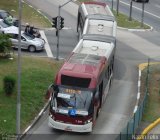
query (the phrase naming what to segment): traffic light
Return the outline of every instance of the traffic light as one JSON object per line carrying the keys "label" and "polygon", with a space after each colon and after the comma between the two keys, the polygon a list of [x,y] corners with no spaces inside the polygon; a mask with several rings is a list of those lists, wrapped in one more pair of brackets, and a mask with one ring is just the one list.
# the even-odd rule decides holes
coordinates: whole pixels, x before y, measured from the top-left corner
{"label": "traffic light", "polygon": [[52,19],[52,24],[53,22],[52,27],[57,28],[57,17],[53,18]]}
{"label": "traffic light", "polygon": [[61,17],[60,26],[61,30],[64,26],[64,19],[65,18]]}

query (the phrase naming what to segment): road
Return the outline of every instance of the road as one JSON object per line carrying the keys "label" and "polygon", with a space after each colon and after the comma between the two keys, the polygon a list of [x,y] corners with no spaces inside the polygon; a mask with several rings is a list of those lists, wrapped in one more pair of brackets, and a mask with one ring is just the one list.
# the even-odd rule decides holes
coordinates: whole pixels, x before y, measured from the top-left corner
{"label": "road", "polygon": [[[126,30],[117,30],[117,47],[115,63],[115,74],[114,76],[113,85],[99,116],[96,126],[91,134],[86,134],[72,133],[60,131],[53,130],[52,128],[48,127],[48,119],[47,121],[48,114],[47,110],[40,119],[37,123],[27,134],[35,134],[33,135],[27,135],[26,139],[32,140],[33,139],[45,139],[49,140],[54,138],[58,140],[75,139],[79,140],[83,138],[88,139],[98,139],[103,140],[101,139],[110,140],[115,139],[117,133],[118,135],[126,125],[129,119],[132,115],[136,101],[137,91],[138,72],[137,65],[140,63],[146,62],[148,57],[155,57],[159,55],[160,49],[158,39],[160,36],[156,31],[147,33],[145,32],[129,32]],[[66,20],[68,19],[65,25],[68,29],[63,30],[61,34],[62,38],[61,39],[61,44],[64,47],[61,47],[60,54],[61,57],[67,57],[71,50],[74,48],[77,41],[77,36],[75,31],[76,19],[76,12],[73,13],[73,11],[76,11],[77,6],[73,7],[72,3],[71,5],[63,8],[63,12],[66,16]],[[40,9],[50,17],[52,17],[53,9],[57,7],[58,4],[52,0],[26,0],[33,3],[33,5]],[[49,42],[50,42],[52,52],[55,56],[56,45],[55,40],[56,42],[55,31],[46,31],[45,33]],[[155,38],[149,38],[149,36],[155,36]]]}
{"label": "road", "polygon": [[[160,14],[159,16],[160,10],[160,1],[158,0],[150,0],[149,3],[145,3],[144,19],[144,23],[151,25],[154,29],[155,30],[159,32],[160,30]],[[132,2],[133,6],[132,16],[133,18],[138,20],[141,21],[142,17],[142,3],[138,2],[134,2],[134,1]],[[125,15],[129,16],[129,10],[130,4],[130,0],[120,0],[119,5],[119,11],[122,13],[127,14]],[[117,9],[117,0],[113,0],[114,9]],[[102,0],[107,3],[111,6],[112,0]]]}

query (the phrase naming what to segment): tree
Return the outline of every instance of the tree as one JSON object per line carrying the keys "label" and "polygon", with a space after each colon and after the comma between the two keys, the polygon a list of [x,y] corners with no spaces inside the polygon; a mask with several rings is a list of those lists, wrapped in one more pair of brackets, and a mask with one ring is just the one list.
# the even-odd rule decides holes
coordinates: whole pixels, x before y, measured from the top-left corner
{"label": "tree", "polygon": [[11,50],[12,43],[10,39],[10,36],[5,34],[0,34],[0,55],[1,57],[5,57],[9,55]]}

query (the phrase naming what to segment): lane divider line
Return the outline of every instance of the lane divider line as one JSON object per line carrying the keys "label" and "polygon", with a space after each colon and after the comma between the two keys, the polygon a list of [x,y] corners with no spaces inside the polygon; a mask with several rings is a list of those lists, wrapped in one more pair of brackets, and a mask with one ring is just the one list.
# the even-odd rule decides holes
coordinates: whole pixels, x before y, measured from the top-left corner
{"label": "lane divider line", "polygon": [[50,46],[47,39],[45,34],[44,31],[40,30],[40,33],[42,37],[45,41],[46,42],[45,45],[45,49],[48,57],[54,58],[53,57],[53,56],[52,52],[50,48]]}
{"label": "lane divider line", "polygon": [[[145,10],[144,11],[144,12],[159,19],[160,19],[160,17]],[[121,3],[125,5],[130,6],[130,4],[120,1]],[[133,8],[137,9],[137,10],[141,11],[143,10],[137,7],[133,6]]]}

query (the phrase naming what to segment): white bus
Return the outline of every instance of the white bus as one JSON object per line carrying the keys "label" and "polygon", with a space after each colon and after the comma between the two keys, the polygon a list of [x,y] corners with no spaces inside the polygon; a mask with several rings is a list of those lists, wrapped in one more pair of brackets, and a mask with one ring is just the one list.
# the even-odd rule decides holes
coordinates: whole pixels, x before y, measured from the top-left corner
{"label": "white bus", "polygon": [[77,31],[79,34],[79,39],[83,31],[84,25],[86,20],[90,15],[95,16],[97,17],[98,15],[101,16],[103,15],[113,17],[114,19],[114,16],[111,10],[110,11],[110,7],[106,4],[101,2],[86,2],[82,3],[79,7],[78,11],[77,26]]}
{"label": "white bus", "polygon": [[85,22],[84,28],[83,30],[83,34],[95,34],[111,36],[116,37],[116,33],[117,23],[114,17],[113,16],[99,15],[92,15],[88,16]]}

